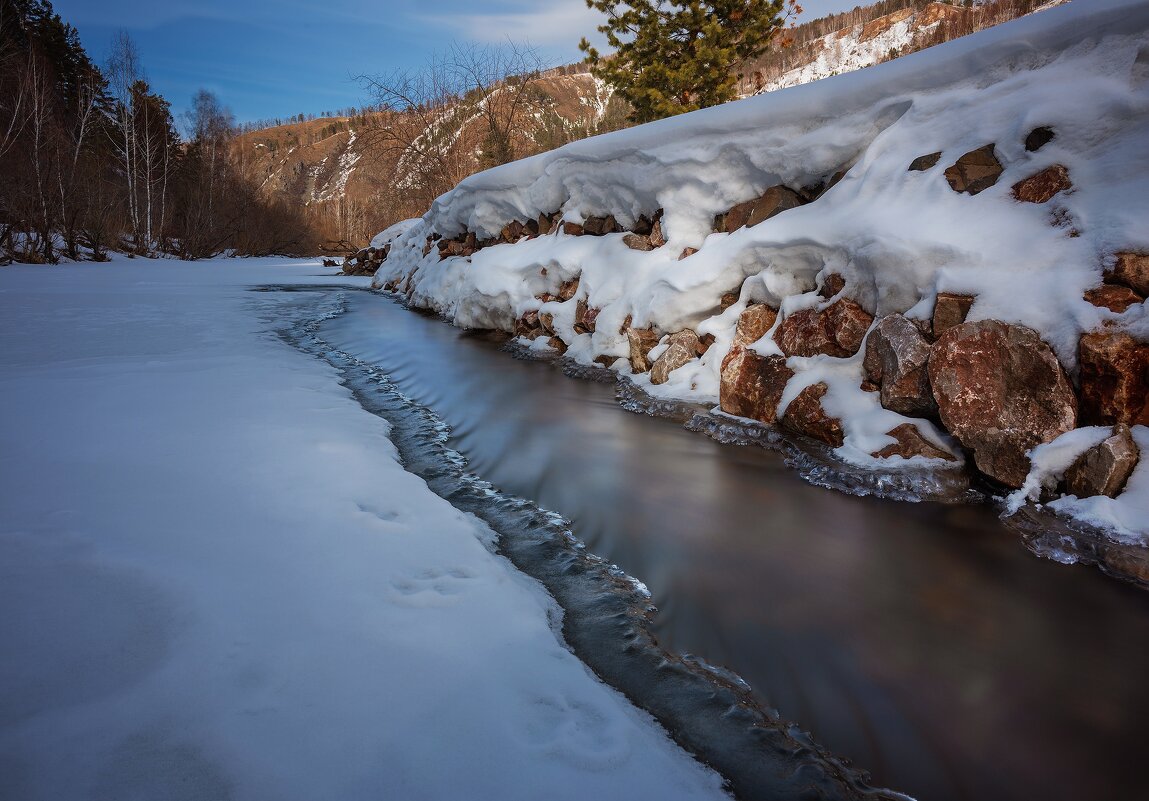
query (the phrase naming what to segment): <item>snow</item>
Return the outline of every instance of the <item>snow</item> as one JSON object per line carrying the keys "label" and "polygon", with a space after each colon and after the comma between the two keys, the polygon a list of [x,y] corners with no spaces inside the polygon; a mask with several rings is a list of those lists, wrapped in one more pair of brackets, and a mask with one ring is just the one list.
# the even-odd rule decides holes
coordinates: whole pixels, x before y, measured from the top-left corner
{"label": "snow", "polygon": [[[1107,326],[1149,339],[1149,316],[1143,303],[1119,315],[1084,301],[1083,292],[1098,285],[1115,252],[1149,247],[1149,3],[1116,0],[1104,3],[1071,3],[868,69],[570,144],[557,150],[472,176],[436,200],[427,214],[398,237],[374,282],[402,281],[414,305],[435,310],[462,327],[511,329],[518,316],[535,308],[553,315],[557,332],[570,346],[566,355],[581,362],[629,352],[620,328],[625,319],[669,333],[688,327],[716,338],[708,353],[674,372],[666,384],[652,387],[645,375],[631,378],[653,396],[711,404],[718,401],[719,369],[739,315],[752,300],[781,307],[782,315],[824,302],[814,291],[830,272],[844,276],[850,297],[877,316],[898,312],[927,319],[940,291],[976,294],[969,320],[995,319],[1036,329],[1072,375],[1081,333]],[[912,421],[929,440],[953,448],[930,423],[888,413],[860,390],[861,359],[789,359],[797,374],[786,398],[816,380],[831,386],[824,403],[841,414],[847,439],[836,455],[850,463],[889,468],[894,461],[870,457],[893,425]],[[666,246],[645,253],[628,249],[621,234],[575,237],[559,233],[481,249],[470,258],[421,255],[428,235],[495,237],[506,223],[560,210],[569,222],[612,213],[624,228],[662,208]],[[845,176],[815,201],[731,234],[712,232],[713,216],[780,183],[795,189],[816,186],[847,169]],[[1005,169],[996,185],[974,196],[952,192],[942,173],[963,154],[992,142]],[[1043,205],[1017,202],[1010,186],[1054,164],[1066,165],[1073,187]],[[575,334],[572,319],[579,300],[601,309],[593,334]],[[564,303],[536,299],[579,276],[578,297]],[[1024,150],[1028,132],[1049,125],[1057,136],[1035,153]],[[924,172],[908,172],[911,160],[941,150],[939,163]],[[740,294],[737,304],[721,312],[718,299],[727,291]],[[755,347],[765,352],[773,347],[768,335]],[[680,259],[687,246],[699,252]]]}
{"label": "snow", "polygon": [[248,292],[250,285],[281,283],[364,285],[362,280],[318,276],[319,264],[272,259],[187,263],[118,259],[111,264],[0,269],[0,641],[0,796],[15,799],[153,798],[196,799],[721,798],[721,779],[681,753],[654,722],[596,679],[566,648],[555,631],[560,612],[542,589],[489,550],[494,533],[438,497],[398,464],[385,422],[360,408],[330,366],[288,346],[276,334],[307,295]]}

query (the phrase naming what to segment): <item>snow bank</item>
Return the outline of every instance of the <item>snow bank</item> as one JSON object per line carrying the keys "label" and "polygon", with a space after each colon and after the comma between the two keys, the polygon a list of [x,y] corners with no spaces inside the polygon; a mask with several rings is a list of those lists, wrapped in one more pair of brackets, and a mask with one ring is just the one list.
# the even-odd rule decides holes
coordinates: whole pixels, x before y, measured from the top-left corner
{"label": "snow bank", "polygon": [[547,594],[489,550],[491,532],[438,497],[397,463],[385,423],[356,404],[333,369],[281,342],[274,330],[299,313],[301,294],[247,292],[249,284],[333,282],[316,276],[318,264],[254,260],[184,264],[136,259],[111,264],[0,270],[0,642],[0,795],[6,798],[337,799],[722,798],[721,779],[680,752],[658,726],[594,677],[564,646],[552,628],[561,614]]}
{"label": "snow bank", "polygon": [[[715,337],[714,346],[656,387],[643,375],[633,379],[653,395],[713,404],[718,400],[719,370],[739,315],[750,302],[766,302],[786,313],[825,302],[812,291],[832,272],[844,277],[852,298],[877,317],[896,312],[926,319],[939,291],[976,295],[968,320],[994,319],[1036,329],[1072,375],[1080,334],[1109,324],[1144,340],[1149,334],[1145,303],[1118,314],[1083,301],[1083,292],[1098,285],[1117,251],[1149,249],[1149,7],[1139,1],[1069,4],[872,68],[567,145],[557,150],[472,176],[437,200],[422,220],[400,235],[374,285],[398,284],[414,305],[439,311],[459,326],[511,330],[519,316],[535,310],[553,315],[555,332],[578,362],[629,354],[623,322],[668,333],[687,328]],[[878,408],[857,389],[861,359],[790,358],[797,377],[787,397],[816,380],[829,384],[826,402],[842,415],[847,440],[837,455],[856,464],[877,464],[870,456],[891,426],[909,419]],[[613,215],[624,230],[661,209],[666,245],[647,252],[628,249],[621,234],[573,237],[561,232],[483,248],[472,255],[440,259],[428,236],[496,238],[505,224],[560,210],[568,222]],[[817,200],[733,233],[714,233],[714,217],[778,184],[799,190],[831,185]],[[942,172],[960,156],[992,142],[1004,171],[995,185],[975,196],[952,191]],[[1067,167],[1073,186],[1046,203],[1020,203],[1009,187],[1056,163]],[[600,309],[593,333],[574,330],[577,303]],[[1035,153],[1025,148],[1027,134],[1042,125],[1057,136]],[[577,276],[578,296],[567,302],[539,299]],[[936,165],[922,171],[906,170],[915,157],[940,152]],[[913,421],[930,441],[946,445],[927,422]],[[739,301],[723,311],[718,301],[726,293],[736,293]],[[756,347],[765,353],[774,345],[766,337]]]}

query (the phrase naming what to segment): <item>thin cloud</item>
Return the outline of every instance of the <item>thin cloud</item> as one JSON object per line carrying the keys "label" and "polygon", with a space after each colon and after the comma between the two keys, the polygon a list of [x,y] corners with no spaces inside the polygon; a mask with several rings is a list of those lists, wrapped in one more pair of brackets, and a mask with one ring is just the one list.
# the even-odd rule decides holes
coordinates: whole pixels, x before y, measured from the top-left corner
{"label": "thin cloud", "polygon": [[565,45],[572,49],[583,36],[593,39],[597,36],[595,28],[603,22],[602,15],[578,0],[567,0],[561,4],[540,8],[536,5],[531,10],[465,14],[437,15],[423,15],[422,20],[427,24],[449,29],[460,39],[494,44],[505,40],[526,41],[536,45]]}

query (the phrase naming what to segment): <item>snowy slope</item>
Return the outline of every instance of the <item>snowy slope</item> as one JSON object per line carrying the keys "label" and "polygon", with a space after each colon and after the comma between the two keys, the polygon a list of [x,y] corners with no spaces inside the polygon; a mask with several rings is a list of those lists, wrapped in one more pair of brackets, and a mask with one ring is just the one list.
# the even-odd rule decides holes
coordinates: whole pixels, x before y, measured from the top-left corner
{"label": "snowy slope", "polygon": [[560,613],[544,591],[491,552],[491,530],[454,509],[399,465],[384,422],[363,410],[327,364],[290,348],[273,332],[296,314],[303,294],[248,292],[250,284],[319,282],[316,263],[255,260],[182,263],[137,259],[112,264],[0,270],[0,603],[0,797],[7,799],[300,799],[359,799],[722,798],[721,779],[680,752],[659,727],[598,680],[563,646],[551,626]]}
{"label": "snowy slope", "polygon": [[[1149,248],[1149,4],[1125,1],[1065,5],[873,68],[572,144],[555,151],[473,176],[437,200],[421,221],[400,237],[375,281],[400,285],[414,304],[440,311],[460,326],[511,329],[516,319],[535,310],[552,314],[556,331],[576,360],[627,356],[628,344],[620,329],[626,321],[667,333],[689,328],[716,339],[705,355],[674,371],[667,383],[652,387],[644,375],[632,378],[653,394],[711,403],[717,402],[721,359],[728,352],[738,316],[752,300],[780,308],[782,316],[824,302],[812,291],[832,272],[844,277],[852,298],[872,314],[927,318],[939,291],[977,295],[969,320],[994,319],[1035,329],[1072,373],[1081,333],[1113,325],[1144,341],[1149,335],[1145,303],[1118,314],[1083,301],[1083,292],[1098,285],[1117,251]],[[782,405],[808,383],[827,382],[826,411],[841,418],[847,435],[838,457],[864,465],[894,423],[907,422],[858,389],[861,354],[852,359],[790,358],[797,375]],[[645,253],[627,248],[623,235],[530,237],[441,261],[433,247],[424,256],[428,236],[495,238],[506,223],[560,210],[568,222],[612,214],[624,229],[660,209],[667,244]],[[780,184],[797,189],[826,184],[843,169],[844,177],[813,202],[731,234],[713,232],[713,217]],[[975,196],[953,192],[942,173],[963,154],[992,143],[1005,170],[995,185]],[[1074,186],[1047,204],[1018,203],[1009,187],[1054,164],[1065,165]],[[576,300],[600,310],[593,333],[574,331]],[[1057,137],[1037,152],[1026,151],[1025,136],[1039,126],[1051,126]],[[565,302],[539,300],[579,276],[578,298]],[[907,172],[911,160],[940,150],[938,164],[921,172]],[[722,312],[719,297],[738,292],[739,301]],[[779,352],[769,336],[755,346],[760,353]],[[921,420],[917,426],[935,440],[939,433]]]}

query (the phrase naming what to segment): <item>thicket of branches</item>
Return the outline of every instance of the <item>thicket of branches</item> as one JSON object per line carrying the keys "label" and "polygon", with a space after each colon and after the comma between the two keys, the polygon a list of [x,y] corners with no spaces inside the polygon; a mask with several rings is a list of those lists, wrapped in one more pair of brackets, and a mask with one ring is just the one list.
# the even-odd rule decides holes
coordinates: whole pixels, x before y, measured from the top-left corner
{"label": "thicket of branches", "polygon": [[187,118],[188,140],[181,140],[167,100],[151,89],[133,43],[124,33],[116,37],[108,63],[102,70],[89,59],[74,28],[56,15],[49,0],[0,0],[0,174],[5,178],[0,194],[0,260],[52,263],[63,257],[103,260],[112,249],[138,254],[168,253],[193,259],[230,250],[242,255],[313,252],[314,246],[302,216],[288,205],[264,198],[227,154],[234,127],[230,114],[208,92],[199,93]]}

